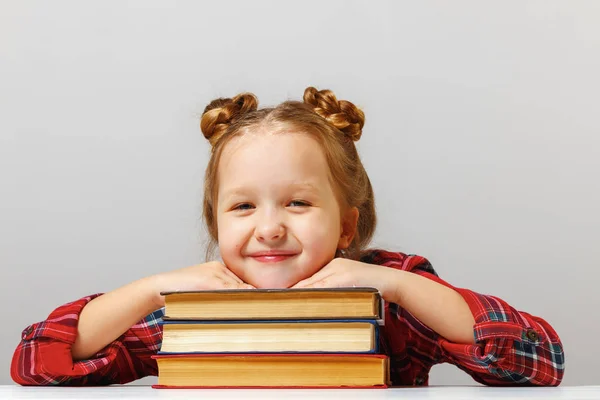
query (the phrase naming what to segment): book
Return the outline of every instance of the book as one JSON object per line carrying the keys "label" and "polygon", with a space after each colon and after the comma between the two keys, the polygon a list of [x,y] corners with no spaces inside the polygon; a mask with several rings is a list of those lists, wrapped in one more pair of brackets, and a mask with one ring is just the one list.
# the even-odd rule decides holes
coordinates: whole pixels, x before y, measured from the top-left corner
{"label": "book", "polygon": [[256,354],[249,355],[239,354],[193,355],[189,354],[175,355],[159,355],[152,356],[158,363],[158,382],[153,388],[246,388],[277,387],[320,388],[347,387],[366,388],[387,387],[389,383],[389,359],[386,355],[372,354]]}
{"label": "book", "polygon": [[247,320],[286,319],[290,320],[305,319],[369,319],[382,320],[383,310],[383,300],[376,288],[309,288],[307,289],[246,289],[224,290],[174,291],[160,293],[165,296],[165,313],[164,320]]}
{"label": "book", "polygon": [[326,352],[337,353],[371,353],[378,351],[378,326],[375,320],[264,320],[242,321],[171,321],[163,321],[163,339],[160,354],[173,353],[244,353],[248,352],[269,353],[303,352],[316,353]]}

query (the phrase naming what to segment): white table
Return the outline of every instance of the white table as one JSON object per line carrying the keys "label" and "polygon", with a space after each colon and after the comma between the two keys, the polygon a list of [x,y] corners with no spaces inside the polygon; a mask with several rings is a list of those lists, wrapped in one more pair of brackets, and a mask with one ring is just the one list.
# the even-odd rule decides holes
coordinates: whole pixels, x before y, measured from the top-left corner
{"label": "white table", "polygon": [[474,386],[456,386],[417,388],[371,389],[203,389],[188,390],[184,389],[153,389],[149,386],[137,386],[83,387],[22,387],[14,385],[0,386],[0,399],[153,399],[242,399],[246,400],[279,399],[341,399],[345,400],[398,399],[529,399],[600,399],[600,386],[570,386],[531,388],[521,388],[509,387],[505,388]]}

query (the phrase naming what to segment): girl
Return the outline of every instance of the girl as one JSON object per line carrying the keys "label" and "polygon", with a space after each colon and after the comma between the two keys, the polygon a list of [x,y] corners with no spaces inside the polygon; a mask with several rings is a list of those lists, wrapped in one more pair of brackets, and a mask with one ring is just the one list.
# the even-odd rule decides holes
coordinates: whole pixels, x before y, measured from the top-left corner
{"label": "girl", "polygon": [[223,262],[213,261],[144,278],[105,294],[86,297],[59,307],[46,320],[27,327],[12,359],[11,374],[14,381],[23,385],[103,385],[129,382],[145,376],[157,374],[156,362],[150,358],[160,349],[162,333],[159,323],[163,314],[164,299],[159,292],[173,290],[257,288],[289,288],[367,286],[377,288],[385,300],[386,323],[381,333],[381,346],[390,359],[392,385],[427,385],[429,372],[433,365],[446,362],[456,365],[481,383],[491,385],[558,385],[563,378],[564,364],[562,345],[554,329],[543,319],[516,310],[500,299],[453,286],[439,278],[428,261],[423,257],[379,250],[364,250],[374,232],[376,219],[373,190],[353,143],[361,137],[365,114],[350,102],[337,100],[331,91],[308,87],[304,94],[304,102],[287,101],[274,108],[257,109],[257,99],[251,94],[242,94],[230,99],[216,99],[206,107],[201,120],[201,130],[212,146],[211,157],[206,170],[203,214],[214,246],[218,245]]}

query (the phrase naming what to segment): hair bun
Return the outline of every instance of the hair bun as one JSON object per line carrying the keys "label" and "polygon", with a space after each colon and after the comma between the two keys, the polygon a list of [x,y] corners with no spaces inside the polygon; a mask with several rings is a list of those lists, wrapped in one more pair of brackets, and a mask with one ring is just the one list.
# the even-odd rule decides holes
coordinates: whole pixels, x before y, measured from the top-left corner
{"label": "hair bun", "polygon": [[318,90],[312,86],[305,89],[303,98],[305,103],[313,107],[314,112],[322,117],[354,141],[358,141],[361,137],[365,119],[364,113],[352,103],[344,100],[338,101],[332,90]]}
{"label": "hair bun", "polygon": [[257,98],[251,93],[243,93],[231,98],[219,98],[212,101],[205,108],[200,121],[200,127],[203,134],[213,146],[232,123],[245,113],[257,110],[258,104]]}

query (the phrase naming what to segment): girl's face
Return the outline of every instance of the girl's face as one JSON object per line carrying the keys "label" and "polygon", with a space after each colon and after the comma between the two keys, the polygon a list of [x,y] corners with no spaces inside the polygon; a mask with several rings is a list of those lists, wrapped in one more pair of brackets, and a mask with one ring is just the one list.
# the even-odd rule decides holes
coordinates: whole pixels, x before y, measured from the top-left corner
{"label": "girl's face", "polygon": [[255,132],[234,138],[224,147],[219,164],[217,209],[218,243],[223,261],[228,268],[244,281],[258,288],[286,288],[312,275],[334,258],[337,248],[347,248],[355,232],[358,215],[356,208],[350,209],[343,218],[329,179],[328,166],[320,145],[310,136],[300,133],[281,133]]}

